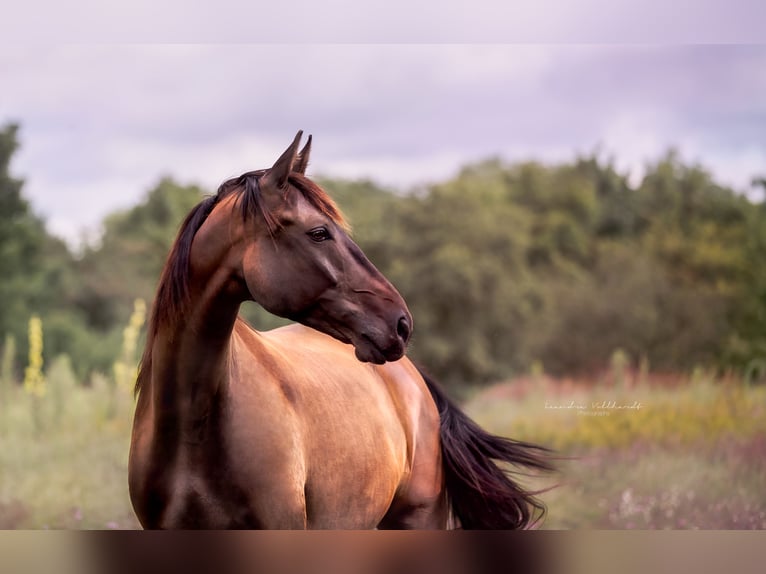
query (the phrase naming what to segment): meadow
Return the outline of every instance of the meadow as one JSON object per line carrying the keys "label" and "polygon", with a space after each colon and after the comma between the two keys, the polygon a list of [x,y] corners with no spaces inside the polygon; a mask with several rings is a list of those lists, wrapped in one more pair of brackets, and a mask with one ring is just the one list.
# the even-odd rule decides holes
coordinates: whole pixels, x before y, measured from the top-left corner
{"label": "meadow", "polygon": [[732,378],[719,379],[699,372],[689,377],[639,375],[588,380],[555,380],[542,376],[530,377],[492,387],[473,396],[466,408],[483,426],[496,433],[548,446],[556,450],[560,472],[553,477],[528,479],[524,482],[532,489],[551,489],[538,496],[547,504],[548,512],[543,528],[555,529],[766,529],[766,385],[749,385]]}
{"label": "meadow", "polygon": [[[593,381],[556,379],[537,374],[495,385],[474,393],[465,403],[467,411],[492,432],[549,446],[558,452],[560,471],[556,476],[526,479],[531,488],[555,487],[539,496],[549,506],[543,529],[766,529],[766,387],[697,373],[686,378],[635,374]],[[21,385],[2,385],[0,414],[0,528],[105,529],[138,528],[127,494],[127,456],[134,403],[130,387],[112,376],[94,375],[85,386],[78,382],[66,357],[57,358],[45,372],[45,393],[40,397]]]}
{"label": "meadow", "polygon": [[132,392],[104,375],[94,375],[85,387],[76,381],[66,357],[55,360],[46,377],[47,392],[41,397],[31,394],[21,385],[4,388],[0,412],[0,528],[46,529],[119,529],[140,527],[131,508],[127,490],[127,463],[133,407]]}

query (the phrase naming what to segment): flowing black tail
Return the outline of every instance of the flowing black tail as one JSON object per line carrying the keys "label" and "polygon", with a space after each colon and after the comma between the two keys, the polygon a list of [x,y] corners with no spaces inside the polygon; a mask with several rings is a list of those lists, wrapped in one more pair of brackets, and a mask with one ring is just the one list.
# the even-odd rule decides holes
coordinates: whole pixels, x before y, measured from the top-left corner
{"label": "flowing black tail", "polygon": [[434,380],[421,371],[423,377],[440,413],[440,437],[447,492],[451,505],[453,515],[464,529],[518,529],[527,527],[543,517],[546,510],[545,505],[534,497],[534,493],[526,491],[510,478],[510,469],[504,470],[496,462],[526,467],[546,472],[555,470],[552,461],[552,451],[543,447],[490,434],[481,428],[454,404]]}

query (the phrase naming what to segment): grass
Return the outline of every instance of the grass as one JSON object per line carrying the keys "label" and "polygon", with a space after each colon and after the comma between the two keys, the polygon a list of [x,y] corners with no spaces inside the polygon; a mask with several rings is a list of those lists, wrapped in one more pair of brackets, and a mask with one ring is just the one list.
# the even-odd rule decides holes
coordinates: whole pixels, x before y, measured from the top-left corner
{"label": "grass", "polygon": [[[111,387],[104,378],[96,378],[94,388],[70,385],[62,402],[55,399],[54,385],[61,381],[49,381],[49,393],[35,406],[33,398],[21,388],[6,389],[7,400],[1,405],[0,442],[0,528],[50,529],[80,529],[135,528],[139,526],[131,507],[127,491],[127,460],[133,404],[130,396]],[[41,422],[39,428],[35,426],[35,407]]]}
{"label": "grass", "polygon": [[[550,509],[543,528],[570,529],[696,528],[707,529],[766,529],[766,388],[702,377],[662,379],[649,377],[646,382],[620,384],[556,381],[540,376],[496,385],[477,394],[466,404],[467,411],[483,426],[493,432],[554,447],[563,458],[558,476],[528,481],[531,488],[558,486],[540,496]],[[0,407],[0,528],[106,529],[138,527],[127,493],[127,461],[133,405],[131,392],[97,376],[88,387],[77,384],[66,366],[53,364],[47,375],[47,394],[37,402],[20,386],[4,387]],[[619,408],[641,403],[640,408]]]}
{"label": "grass", "polygon": [[466,407],[479,423],[494,432],[552,447],[565,459],[560,462],[561,473],[554,479],[537,479],[527,482],[531,488],[545,488],[558,481],[558,486],[540,496],[550,509],[544,527],[559,529],[696,529],[766,529],[766,387],[749,387],[737,382],[698,377],[690,380],[676,379],[623,385],[593,384],[551,380],[545,378],[520,380],[491,388],[475,396]]}

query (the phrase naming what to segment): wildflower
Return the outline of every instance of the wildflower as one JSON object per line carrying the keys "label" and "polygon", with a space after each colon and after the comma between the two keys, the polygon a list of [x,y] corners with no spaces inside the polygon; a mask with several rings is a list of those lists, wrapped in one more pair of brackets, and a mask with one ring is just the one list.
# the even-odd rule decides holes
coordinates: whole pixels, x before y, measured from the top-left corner
{"label": "wildflower", "polygon": [[113,369],[116,383],[118,387],[129,390],[137,375],[136,360],[135,356],[138,338],[146,317],[146,305],[143,299],[136,299],[134,302],[134,309],[127,325],[123,331],[123,343],[120,357],[114,364]]}
{"label": "wildflower", "polygon": [[43,361],[43,332],[42,321],[37,315],[33,315],[29,321],[29,363],[25,371],[24,388],[27,393],[39,398],[45,396],[46,392],[46,387],[45,380],[42,373]]}

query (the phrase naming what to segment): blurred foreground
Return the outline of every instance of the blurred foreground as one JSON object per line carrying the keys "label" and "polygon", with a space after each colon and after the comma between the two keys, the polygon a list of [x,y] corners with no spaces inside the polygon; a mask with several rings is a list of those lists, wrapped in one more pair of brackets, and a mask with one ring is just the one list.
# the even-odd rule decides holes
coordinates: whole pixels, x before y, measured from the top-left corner
{"label": "blurred foreground", "polygon": [[692,572],[702,574],[732,571],[742,574],[761,573],[764,554],[761,533],[745,532],[538,532],[409,532],[391,531],[281,532],[277,531],[130,533],[100,532],[83,533],[9,532],[0,534],[0,571],[10,574],[110,574],[183,572],[189,574],[214,571],[218,574],[234,574],[258,572],[359,574],[612,574],[665,573]]}

